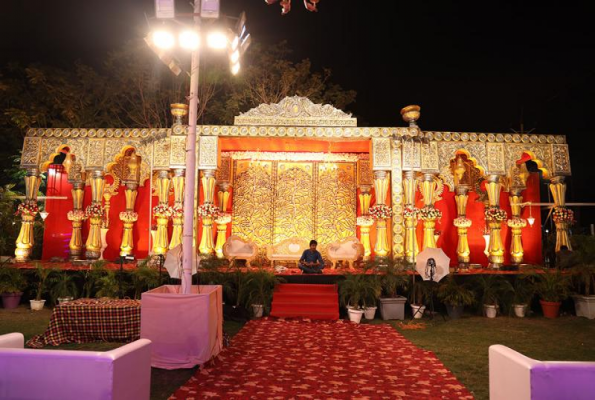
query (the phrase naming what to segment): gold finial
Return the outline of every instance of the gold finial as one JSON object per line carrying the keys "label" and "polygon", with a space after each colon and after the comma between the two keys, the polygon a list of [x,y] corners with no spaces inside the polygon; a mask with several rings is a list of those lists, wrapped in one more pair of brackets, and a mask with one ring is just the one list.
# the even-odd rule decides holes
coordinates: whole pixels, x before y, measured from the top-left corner
{"label": "gold finial", "polygon": [[179,103],[175,103],[170,105],[172,115],[177,118],[176,119],[175,124],[179,124],[179,125],[183,124],[182,120],[183,116],[184,118],[188,113],[189,106],[187,104]]}
{"label": "gold finial", "polygon": [[458,185],[462,180],[463,176],[466,171],[465,163],[464,163],[462,158],[463,157],[459,156],[456,159],[456,164],[454,170],[455,184]]}
{"label": "gold finial", "polygon": [[403,108],[402,107],[401,114],[404,121],[409,123],[411,127],[412,126],[417,126],[416,121],[419,119],[420,115],[420,106],[416,105],[410,105]]}

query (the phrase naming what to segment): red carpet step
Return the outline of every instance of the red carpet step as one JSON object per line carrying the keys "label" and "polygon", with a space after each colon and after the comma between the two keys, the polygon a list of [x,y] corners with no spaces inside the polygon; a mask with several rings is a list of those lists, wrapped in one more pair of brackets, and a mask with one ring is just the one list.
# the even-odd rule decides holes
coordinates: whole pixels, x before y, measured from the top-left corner
{"label": "red carpet step", "polygon": [[271,316],[287,318],[294,317],[298,317],[321,320],[339,320],[339,305],[338,300],[337,285],[311,284],[280,284],[276,286],[274,293],[271,312]]}
{"label": "red carpet step", "polygon": [[172,395],[170,399],[264,399],[268,398],[285,399],[473,399],[472,395],[436,357],[432,352],[418,348],[387,324],[375,325],[361,325],[343,321],[312,321],[266,318],[251,321],[232,339],[230,347],[224,349],[210,365],[197,371],[192,378]]}

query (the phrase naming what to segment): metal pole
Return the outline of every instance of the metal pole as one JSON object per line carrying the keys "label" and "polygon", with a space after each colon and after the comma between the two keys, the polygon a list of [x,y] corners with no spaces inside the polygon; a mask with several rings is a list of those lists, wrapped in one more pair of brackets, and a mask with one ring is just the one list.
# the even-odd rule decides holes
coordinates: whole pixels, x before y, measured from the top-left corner
{"label": "metal pole", "polygon": [[[198,104],[199,54],[199,49],[192,51],[191,68],[191,78],[189,100],[189,123],[186,147],[186,181],[184,197],[184,214],[183,237],[182,243],[183,253],[182,263],[183,267],[182,286],[182,293],[187,294],[191,294],[192,276],[193,250],[194,216],[194,207],[196,164],[196,135]],[[194,13],[195,29],[200,37],[200,0],[195,0],[194,5]]]}

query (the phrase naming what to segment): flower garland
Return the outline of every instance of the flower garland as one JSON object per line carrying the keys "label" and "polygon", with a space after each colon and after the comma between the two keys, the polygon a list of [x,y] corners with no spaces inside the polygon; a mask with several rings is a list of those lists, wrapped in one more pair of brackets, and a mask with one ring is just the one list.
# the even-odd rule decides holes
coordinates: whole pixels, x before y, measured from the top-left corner
{"label": "flower garland", "polygon": [[183,208],[181,205],[177,204],[171,207],[170,208],[170,212],[172,217],[176,218],[180,218],[183,217]]}
{"label": "flower garland", "polygon": [[361,215],[363,216],[358,216],[356,220],[356,225],[358,226],[362,226],[367,227],[372,226],[374,222],[374,218],[369,215]]}
{"label": "flower garland", "polygon": [[507,225],[511,228],[521,228],[526,227],[527,223],[528,222],[524,219],[519,217],[513,217],[507,221]]}
{"label": "flower garland", "polygon": [[574,215],[573,211],[567,208],[563,207],[555,207],[553,213],[552,217],[554,222],[557,223],[567,223],[572,224],[576,221],[574,219]]}
{"label": "flower garland", "polygon": [[472,225],[472,221],[469,219],[465,217],[458,217],[454,219],[453,223],[455,227],[462,228],[468,228]]}
{"label": "flower garland", "polygon": [[224,225],[230,223],[232,219],[232,218],[231,214],[227,213],[222,213],[215,219],[215,223],[220,225]]}
{"label": "flower garland", "polygon": [[219,207],[218,207],[211,203],[206,203],[204,204],[199,206],[197,210],[198,215],[202,218],[217,218],[221,213]]}
{"label": "flower garland", "polygon": [[382,204],[376,204],[369,209],[369,214],[373,219],[378,220],[386,219],[391,217],[392,215],[392,211],[390,207],[386,205]]}
{"label": "flower garland", "polygon": [[28,216],[35,216],[39,211],[37,204],[33,203],[28,204],[22,203],[20,203],[17,208],[17,210],[15,214],[17,216],[21,215]]}
{"label": "flower garland", "polygon": [[419,209],[414,206],[407,205],[409,206],[405,206],[403,210],[403,216],[406,218],[417,218],[417,217],[419,213]]}
{"label": "flower garland", "polygon": [[119,217],[121,221],[126,222],[134,222],[138,220],[138,213],[137,213],[133,211],[122,211],[124,212],[120,212]]}
{"label": "flower garland", "polygon": [[425,206],[419,210],[419,216],[422,220],[427,221],[439,219],[441,219],[442,215],[442,212],[438,209],[432,206]]}
{"label": "flower garland", "polygon": [[507,215],[506,211],[498,207],[487,207],[484,212],[485,220],[488,221],[493,221],[502,222],[506,220],[507,219]]}
{"label": "flower garland", "polygon": [[82,221],[87,219],[87,215],[86,214],[83,210],[77,210],[72,210],[67,213],[67,216],[68,220],[73,221]]}
{"label": "flower garland", "polygon": [[172,211],[170,207],[166,204],[159,204],[153,208],[153,212],[156,217],[163,217],[168,218],[172,215]]}
{"label": "flower garland", "polygon": [[100,204],[93,204],[88,206],[87,207],[85,213],[88,218],[101,218],[105,215],[105,211],[102,205]]}

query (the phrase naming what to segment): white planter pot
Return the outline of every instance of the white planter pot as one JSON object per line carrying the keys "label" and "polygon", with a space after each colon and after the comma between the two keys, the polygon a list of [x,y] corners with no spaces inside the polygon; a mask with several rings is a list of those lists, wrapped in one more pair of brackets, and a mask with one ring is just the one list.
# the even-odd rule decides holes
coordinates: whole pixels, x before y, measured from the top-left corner
{"label": "white planter pot", "polygon": [[496,317],[499,306],[495,305],[487,305],[485,304],[483,305],[484,309],[484,313],[486,317],[490,318],[494,318]]}
{"label": "white planter pot", "polygon": [[595,296],[591,296],[575,295],[573,297],[575,304],[576,315],[580,317],[585,317],[589,319],[595,319]]}
{"label": "white planter pot", "polygon": [[364,311],[359,309],[348,308],[348,313],[350,321],[360,324]]}
{"label": "white planter pot", "polygon": [[411,304],[412,313],[414,318],[416,319],[420,319],[422,318],[425,311],[426,307],[425,305],[419,305]]}
{"label": "white planter pot", "polygon": [[37,311],[42,310],[46,301],[47,300],[30,300],[30,301],[31,310]]}
{"label": "white planter pot", "polygon": [[72,301],[73,301],[74,298],[71,296],[68,297],[60,298],[57,299],[57,303],[60,304],[66,303]]}
{"label": "white planter pot", "polygon": [[253,304],[252,303],[252,308],[254,317],[257,318],[261,318],[263,315],[264,308],[263,305]]}
{"label": "white planter pot", "polygon": [[374,319],[377,308],[377,307],[373,306],[375,307],[366,307],[364,310],[364,315],[365,319],[369,320],[373,320]]}
{"label": "white planter pot", "polygon": [[514,304],[513,306],[515,315],[520,318],[524,318],[526,314],[526,309],[527,311],[528,305],[526,304]]}

